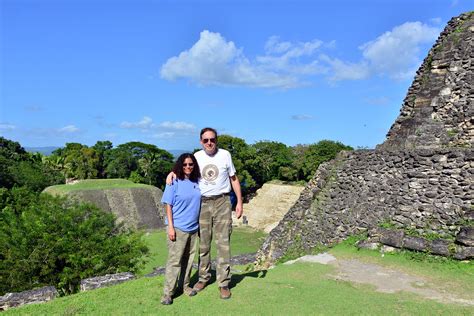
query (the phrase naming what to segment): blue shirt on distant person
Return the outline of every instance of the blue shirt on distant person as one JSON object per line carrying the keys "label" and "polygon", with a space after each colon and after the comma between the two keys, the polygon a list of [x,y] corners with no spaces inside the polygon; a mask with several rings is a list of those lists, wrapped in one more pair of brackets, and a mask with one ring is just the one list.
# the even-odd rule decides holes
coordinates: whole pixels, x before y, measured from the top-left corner
{"label": "blue shirt on distant person", "polygon": [[[163,194],[161,202],[169,205],[172,207],[173,221],[174,227],[184,232],[191,233],[197,231],[199,227],[199,217],[201,201],[201,194],[198,183],[193,182],[187,179],[181,180],[178,179],[173,181],[173,185],[167,185]],[[168,224],[167,218],[164,223]]]}

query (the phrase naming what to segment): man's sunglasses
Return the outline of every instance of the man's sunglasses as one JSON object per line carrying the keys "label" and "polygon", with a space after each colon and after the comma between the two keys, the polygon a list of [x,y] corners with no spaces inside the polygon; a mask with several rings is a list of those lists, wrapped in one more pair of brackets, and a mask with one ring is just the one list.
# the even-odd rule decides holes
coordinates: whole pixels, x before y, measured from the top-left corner
{"label": "man's sunglasses", "polygon": [[206,144],[209,142],[214,143],[216,143],[216,138],[203,138],[202,141],[205,145]]}

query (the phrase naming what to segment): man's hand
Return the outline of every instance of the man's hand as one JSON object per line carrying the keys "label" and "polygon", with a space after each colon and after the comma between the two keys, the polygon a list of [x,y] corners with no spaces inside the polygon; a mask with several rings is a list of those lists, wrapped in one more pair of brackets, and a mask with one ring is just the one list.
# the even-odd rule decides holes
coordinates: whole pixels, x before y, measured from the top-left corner
{"label": "man's hand", "polygon": [[170,172],[166,178],[166,183],[167,185],[171,185],[172,183],[176,178],[176,174],[174,172]]}
{"label": "man's hand", "polygon": [[236,213],[235,214],[237,219],[238,219],[242,216],[243,212],[243,204],[241,203],[237,203],[235,210]]}
{"label": "man's hand", "polygon": [[174,227],[169,226],[168,229],[168,237],[170,241],[175,241],[176,239],[176,233]]}

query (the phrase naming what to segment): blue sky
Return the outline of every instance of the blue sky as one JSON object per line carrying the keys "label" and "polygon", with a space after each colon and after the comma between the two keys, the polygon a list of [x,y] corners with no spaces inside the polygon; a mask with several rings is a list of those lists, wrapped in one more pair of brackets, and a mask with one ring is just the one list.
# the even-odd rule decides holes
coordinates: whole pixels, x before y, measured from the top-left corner
{"label": "blue sky", "polygon": [[110,140],[115,146],[132,140],[150,143],[167,150],[198,148],[199,129],[208,126],[214,127],[221,133],[243,138],[249,145],[261,140],[279,141],[289,145],[314,143],[323,139],[337,140],[354,147],[372,147],[384,141],[387,132],[397,116],[415,72],[449,19],[473,8],[471,0],[382,0],[340,1],[256,0],[234,1],[84,0],[0,0],[0,72],[0,135],[19,142],[24,147],[63,146],[67,142],[77,142],[91,146],[100,140]]}

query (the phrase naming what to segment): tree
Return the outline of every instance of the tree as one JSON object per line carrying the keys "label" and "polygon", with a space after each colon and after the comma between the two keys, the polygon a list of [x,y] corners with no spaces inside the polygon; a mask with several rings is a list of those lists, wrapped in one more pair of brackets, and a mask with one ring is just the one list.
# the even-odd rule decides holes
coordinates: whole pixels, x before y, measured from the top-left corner
{"label": "tree", "polygon": [[35,191],[40,191],[50,185],[57,184],[62,182],[62,175],[47,164],[43,163],[44,159],[42,155],[38,153],[31,154],[27,152],[21,147],[19,143],[8,140],[0,136],[0,187],[9,188],[16,186],[26,186]]}
{"label": "tree", "polygon": [[305,180],[309,181],[313,176],[321,163],[334,159],[338,153],[342,150],[353,150],[353,148],[345,145],[339,142],[328,140],[322,140],[317,143],[309,145],[307,149],[304,154],[304,162],[301,169]]}
{"label": "tree", "polygon": [[107,158],[106,164],[105,171],[107,178],[119,178],[128,179],[132,171],[137,170],[137,161],[133,156],[131,152],[124,148],[119,147],[111,150],[110,154]]}
{"label": "tree", "polygon": [[140,267],[148,250],[138,233],[129,232],[116,225],[114,215],[103,211],[90,204],[80,203],[46,194],[33,193],[25,188],[15,188],[9,191],[0,189],[0,268],[0,294],[22,291],[45,285],[53,285],[61,292],[66,294],[76,292],[82,279],[94,276],[128,271],[136,272]]}
{"label": "tree", "polygon": [[172,168],[173,164],[173,157],[170,153],[151,144],[147,144],[140,142],[129,142],[121,145],[112,150],[110,156],[106,171],[109,178],[117,177],[126,178],[131,180],[154,185],[158,187],[164,188],[166,176]]}
{"label": "tree", "polygon": [[256,190],[257,183],[256,182],[249,171],[247,162],[254,160],[254,151],[252,147],[246,144],[246,143],[243,139],[235,137],[228,135],[221,135],[218,140],[219,142],[219,148],[226,149],[231,153],[233,162],[236,169],[241,185],[243,195]]}
{"label": "tree", "polygon": [[249,161],[250,165],[251,173],[254,177],[260,186],[264,183],[274,179],[278,179],[282,178],[282,173],[286,170],[281,168],[287,168],[291,166],[293,158],[293,154],[290,148],[289,148],[283,143],[271,141],[260,141],[252,146],[255,149],[254,159]]}
{"label": "tree", "polygon": [[92,147],[96,152],[98,156],[97,173],[98,177],[101,178],[106,178],[106,163],[109,159],[110,154],[113,147],[112,142],[108,141],[97,141],[95,145]]}
{"label": "tree", "polygon": [[51,160],[61,161],[60,157],[64,158],[62,171],[66,178],[90,179],[97,178],[99,165],[99,157],[95,149],[79,143],[66,143],[66,147],[55,150],[52,154]]}
{"label": "tree", "polygon": [[305,145],[299,144],[291,148],[293,153],[293,157],[292,168],[293,170],[296,174],[296,181],[303,181],[306,179],[303,173],[303,166],[305,162],[305,156],[308,149],[308,145]]}

